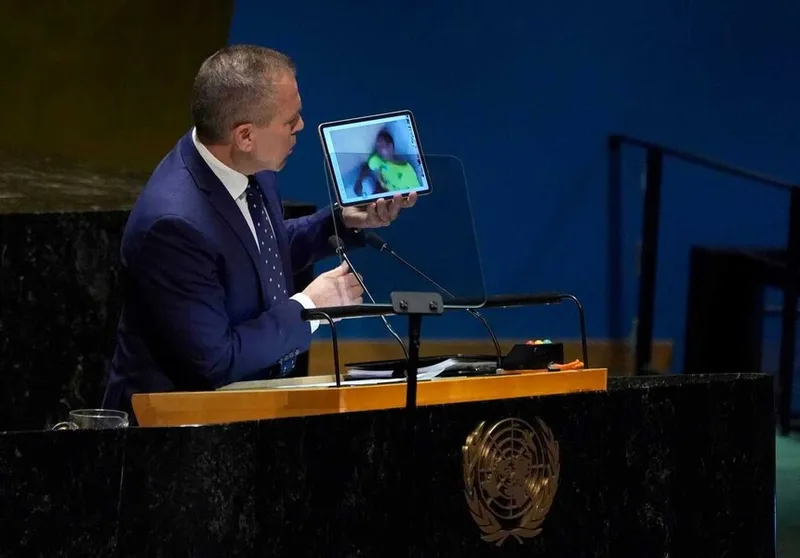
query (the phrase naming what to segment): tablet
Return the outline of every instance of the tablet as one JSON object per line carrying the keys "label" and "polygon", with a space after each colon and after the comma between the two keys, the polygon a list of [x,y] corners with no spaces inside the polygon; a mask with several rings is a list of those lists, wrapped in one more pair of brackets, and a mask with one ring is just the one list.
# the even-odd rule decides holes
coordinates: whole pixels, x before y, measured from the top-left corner
{"label": "tablet", "polygon": [[399,111],[325,123],[321,124],[318,129],[329,172],[338,203],[343,207],[367,204],[382,198],[390,198],[398,194],[408,195],[412,192],[422,195],[430,193],[432,189],[413,114],[408,110]]}

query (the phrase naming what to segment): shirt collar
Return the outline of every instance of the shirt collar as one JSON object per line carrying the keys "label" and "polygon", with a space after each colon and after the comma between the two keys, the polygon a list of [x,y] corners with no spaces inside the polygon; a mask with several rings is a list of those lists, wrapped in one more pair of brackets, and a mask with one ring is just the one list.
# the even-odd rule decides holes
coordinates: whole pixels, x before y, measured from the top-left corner
{"label": "shirt collar", "polygon": [[198,140],[195,127],[192,130],[192,140],[201,157],[206,163],[226,188],[234,200],[238,200],[245,192],[249,184],[249,180],[247,176],[227,166],[220,161]]}

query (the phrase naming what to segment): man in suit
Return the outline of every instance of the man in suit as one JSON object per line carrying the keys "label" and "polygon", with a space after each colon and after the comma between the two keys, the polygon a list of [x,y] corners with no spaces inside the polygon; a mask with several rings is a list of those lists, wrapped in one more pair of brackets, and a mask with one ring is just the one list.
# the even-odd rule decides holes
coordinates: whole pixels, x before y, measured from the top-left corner
{"label": "man in suit", "polygon": [[103,408],[126,410],[132,417],[131,398],[134,393],[216,389],[231,382],[287,376],[298,354],[307,350],[318,324],[301,320],[301,309],[361,303],[362,290],[354,274],[344,264],[317,277],[304,291],[295,293],[292,277],[295,273],[332,253],[327,239],[335,233],[334,218],[340,219],[339,230],[388,226],[403,207],[413,206],[416,197],[400,197],[357,208],[345,208],[335,218],[328,207],[300,219],[284,220],[276,175],[284,166],[304,125],[293,63],[282,53],[256,46],[236,45],[218,51],[203,63],[194,81],[191,104],[194,126],[160,162],[133,207],[123,235],[121,250],[125,297]]}

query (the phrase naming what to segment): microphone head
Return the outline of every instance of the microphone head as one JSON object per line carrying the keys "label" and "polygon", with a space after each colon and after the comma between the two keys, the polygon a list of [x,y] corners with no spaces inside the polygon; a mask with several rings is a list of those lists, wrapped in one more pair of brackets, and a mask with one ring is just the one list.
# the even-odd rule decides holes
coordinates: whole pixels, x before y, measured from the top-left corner
{"label": "microphone head", "polygon": [[376,249],[380,251],[388,247],[387,243],[377,234],[367,230],[364,234],[364,242],[371,247]]}
{"label": "microphone head", "polygon": [[328,239],[328,245],[332,248],[337,252],[343,249],[343,241],[339,236],[335,235],[331,235]]}

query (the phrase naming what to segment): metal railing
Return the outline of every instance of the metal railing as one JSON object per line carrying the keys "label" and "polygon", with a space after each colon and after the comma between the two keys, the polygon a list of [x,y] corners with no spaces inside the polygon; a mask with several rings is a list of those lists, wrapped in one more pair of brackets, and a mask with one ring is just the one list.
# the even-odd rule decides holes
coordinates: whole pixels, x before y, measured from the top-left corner
{"label": "metal railing", "polygon": [[788,236],[786,246],[785,274],[782,287],[784,299],[781,315],[782,319],[779,373],[779,391],[778,412],[782,432],[788,433],[791,402],[791,386],[794,361],[798,290],[797,274],[800,267],[800,185],[767,175],[694,154],[628,136],[616,134],[607,137],[607,196],[609,223],[607,240],[608,258],[608,331],[613,340],[623,340],[626,336],[621,302],[623,298],[622,163],[622,146],[644,149],[645,153],[644,176],[644,193],[635,354],[635,375],[648,374],[651,365],[661,197],[664,159],[670,158],[788,192],[790,208]]}

